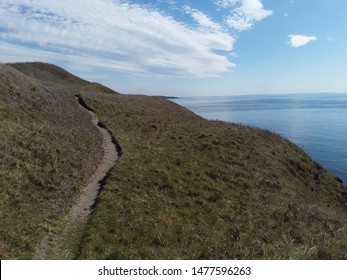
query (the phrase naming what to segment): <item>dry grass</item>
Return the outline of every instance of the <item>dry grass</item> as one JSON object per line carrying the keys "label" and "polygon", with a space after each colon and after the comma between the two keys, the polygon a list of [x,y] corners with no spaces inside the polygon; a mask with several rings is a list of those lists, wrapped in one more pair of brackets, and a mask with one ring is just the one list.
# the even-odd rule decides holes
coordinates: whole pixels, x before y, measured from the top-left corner
{"label": "dry grass", "polygon": [[25,258],[32,258],[37,244],[43,235],[54,228],[54,226],[66,212],[95,168],[95,164],[101,157],[101,139],[95,128],[91,123],[89,115],[79,109],[73,96],[60,94],[50,90],[39,82],[6,65],[0,65],[0,104],[4,104],[0,108],[1,119],[0,124],[0,172],[1,202],[0,255],[1,259]]}
{"label": "dry grass", "polygon": [[334,176],[317,164],[295,145],[268,131],[220,122],[206,121],[177,105],[159,98],[120,95],[108,96],[92,93],[84,96],[88,103],[111,130],[122,146],[124,155],[120,163],[116,165],[96,209],[89,222],[89,228],[86,232],[80,258],[95,259],[303,259],[347,258],[346,197],[346,192]]}
{"label": "dry grass", "polygon": [[1,258],[30,258],[40,235],[58,223],[62,213],[68,208],[98,158],[99,137],[86,115],[79,111],[74,101],[74,94],[80,94],[117,139],[123,150],[122,158],[113,169],[89,222],[76,257],[83,259],[327,259],[347,259],[347,230],[346,191],[333,175],[317,164],[295,145],[268,131],[220,122],[206,121],[180,106],[160,98],[112,94],[110,90],[98,84],[90,84],[53,66],[38,64],[20,64],[13,66],[33,78],[22,75],[17,71],[2,68],[0,73],[14,72],[4,83],[2,73],[0,88],[1,127],[0,162],[1,203],[2,207],[0,251]]}

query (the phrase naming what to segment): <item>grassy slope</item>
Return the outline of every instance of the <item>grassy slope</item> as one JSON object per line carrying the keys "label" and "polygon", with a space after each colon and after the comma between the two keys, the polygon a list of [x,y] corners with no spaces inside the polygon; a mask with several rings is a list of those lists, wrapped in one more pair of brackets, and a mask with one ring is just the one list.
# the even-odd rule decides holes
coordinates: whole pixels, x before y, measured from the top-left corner
{"label": "grassy slope", "polygon": [[[97,147],[100,140],[85,116],[75,106],[73,94],[79,92],[113,133],[122,147],[124,154],[121,160],[114,168],[89,223],[82,242],[80,258],[97,259],[116,258],[129,259],[264,258],[347,258],[347,233],[346,192],[334,176],[315,163],[295,145],[267,131],[219,122],[205,121],[184,108],[159,98],[110,94],[110,90],[98,84],[91,84],[77,78],[56,67],[42,64],[20,64],[13,66],[44,83],[42,102],[25,98],[32,96],[31,85],[19,84],[17,75],[12,83],[18,84],[18,89],[11,92],[2,82],[0,103],[2,126],[6,132],[0,144],[1,159],[5,157],[0,163],[2,197],[1,202],[5,209],[2,221],[0,251],[2,258],[30,257],[38,233],[49,227],[49,223],[59,218],[61,210],[55,212],[51,203],[68,202],[56,209],[65,209],[70,201],[61,197],[63,186],[78,186],[69,190],[67,197],[72,199],[78,187],[92,167],[93,160],[98,158]],[[22,135],[11,130],[14,125],[18,127]],[[88,149],[92,150],[91,159],[86,158]],[[12,142],[13,134],[20,138]],[[63,160],[65,165],[53,165]],[[39,131],[40,138],[32,134]],[[44,129],[37,126],[47,123]],[[48,98],[45,87],[52,96]],[[26,163],[30,168],[22,169]],[[42,157],[35,150],[41,151]]]}
{"label": "grassy slope", "polygon": [[[44,233],[52,229],[58,220],[64,215],[94,169],[96,163],[101,159],[101,138],[90,120],[90,116],[78,108],[76,101],[72,94],[66,94],[61,90],[57,93],[58,87],[54,90],[49,85],[50,81],[62,87],[55,72],[63,71],[51,66],[53,71],[47,71],[52,77],[47,76],[39,82],[24,75],[9,65],[0,65],[0,188],[0,202],[1,206],[0,223],[0,259],[32,258],[37,244]],[[40,64],[16,64],[17,68],[39,71],[38,65],[47,70],[48,65]],[[62,78],[70,77],[75,86],[86,83],[63,73]],[[44,76],[41,68],[40,74]]]}
{"label": "grassy slope", "polygon": [[317,164],[295,145],[268,131],[230,124],[203,120],[192,113],[168,101],[157,98],[137,96],[85,94],[84,98],[118,139],[124,151],[123,159],[114,167],[106,188],[102,193],[97,207],[90,220],[81,250],[80,258],[99,259],[212,259],[234,258],[243,259],[289,259],[347,258],[346,192],[334,176]]}

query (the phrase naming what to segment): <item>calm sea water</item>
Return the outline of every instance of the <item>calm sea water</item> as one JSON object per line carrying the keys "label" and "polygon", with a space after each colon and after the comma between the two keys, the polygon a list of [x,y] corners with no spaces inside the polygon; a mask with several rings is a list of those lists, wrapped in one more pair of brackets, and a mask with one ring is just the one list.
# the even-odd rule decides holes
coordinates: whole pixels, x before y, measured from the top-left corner
{"label": "calm sea water", "polygon": [[289,139],[300,146],[314,159],[343,180],[346,185],[347,181],[347,94],[290,94],[286,95],[264,95],[217,97],[186,97],[174,100],[178,104],[182,105],[201,116],[208,119],[215,119],[244,124],[268,129],[277,133]]}

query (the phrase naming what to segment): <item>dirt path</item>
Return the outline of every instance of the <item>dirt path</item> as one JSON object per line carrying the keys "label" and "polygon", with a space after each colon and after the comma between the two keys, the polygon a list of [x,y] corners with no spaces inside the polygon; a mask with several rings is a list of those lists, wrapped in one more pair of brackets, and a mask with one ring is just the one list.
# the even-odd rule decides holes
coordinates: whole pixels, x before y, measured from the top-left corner
{"label": "dirt path", "polygon": [[88,107],[81,97],[76,97],[80,107],[87,111],[92,117],[92,122],[98,129],[102,135],[103,139],[103,144],[104,156],[101,163],[78,199],[64,219],[57,233],[53,233],[43,238],[37,248],[34,259],[69,259],[74,258],[74,252],[79,244],[81,235],[88,218],[92,211],[92,208],[98,196],[101,189],[105,183],[106,178],[109,171],[113,166],[121,153],[120,148],[111,134],[108,130],[99,120],[97,116],[90,107]]}

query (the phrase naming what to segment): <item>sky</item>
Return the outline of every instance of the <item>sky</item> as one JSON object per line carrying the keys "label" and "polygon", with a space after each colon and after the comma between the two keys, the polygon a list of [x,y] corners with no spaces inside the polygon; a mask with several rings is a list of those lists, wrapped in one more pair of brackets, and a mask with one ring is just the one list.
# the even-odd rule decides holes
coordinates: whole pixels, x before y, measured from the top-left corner
{"label": "sky", "polygon": [[218,96],[251,94],[335,92],[347,93],[347,1],[343,0],[154,0],[17,0],[0,0],[0,63],[38,61],[56,64],[77,75],[90,81],[102,83],[121,93],[180,96]]}

